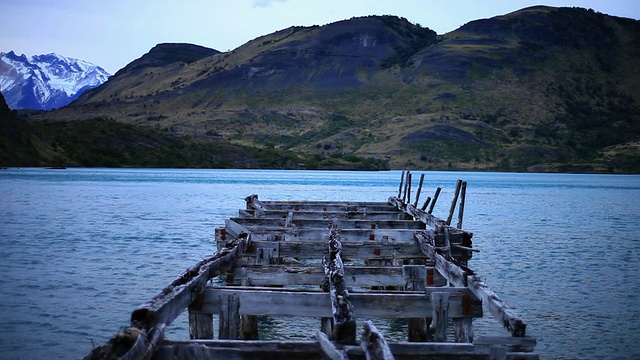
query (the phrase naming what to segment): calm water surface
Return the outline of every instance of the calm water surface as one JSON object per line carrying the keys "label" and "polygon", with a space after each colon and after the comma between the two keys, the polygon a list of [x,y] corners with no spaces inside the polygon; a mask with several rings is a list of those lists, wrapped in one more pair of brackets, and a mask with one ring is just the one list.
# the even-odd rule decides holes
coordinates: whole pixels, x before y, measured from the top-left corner
{"label": "calm water surface", "polygon": [[[131,310],[148,300],[184,270],[214,251],[214,229],[244,206],[244,197],[256,193],[264,200],[336,200],[383,201],[398,192],[400,172],[263,171],[237,170],[78,169],[54,170],[24,168],[0,171],[0,359],[66,359],[83,357],[96,345],[101,345],[128,321]],[[426,172],[423,194],[432,195],[437,186],[444,188],[434,214],[446,217],[457,178],[468,181],[464,228],[474,233],[474,246],[481,250],[469,263],[528,324],[528,334],[538,339],[537,349],[543,359],[640,359],[640,337],[638,333],[640,276],[640,176],[484,173]],[[505,334],[492,319],[477,321],[476,335]],[[265,336],[276,338],[292,337],[280,322],[266,323]],[[188,338],[185,319],[180,319],[170,328],[169,337]],[[395,323],[386,328],[392,334]]]}

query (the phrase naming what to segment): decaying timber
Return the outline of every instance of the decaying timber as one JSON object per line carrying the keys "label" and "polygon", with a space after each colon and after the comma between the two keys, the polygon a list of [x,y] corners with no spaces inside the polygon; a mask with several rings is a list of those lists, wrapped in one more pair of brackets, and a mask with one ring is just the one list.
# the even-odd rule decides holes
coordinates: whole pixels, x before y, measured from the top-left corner
{"label": "decaying timber", "polygon": [[[106,344],[93,350],[86,359],[244,359],[248,358],[363,359],[445,359],[539,359],[535,351],[536,339],[526,336],[526,323],[491,290],[469,266],[469,261],[477,250],[472,243],[473,233],[461,229],[463,220],[466,182],[459,180],[447,216],[441,219],[432,214],[441,192],[439,188],[419,206],[424,180],[423,173],[412,203],[412,173],[403,171],[397,195],[384,202],[282,201],[264,201],[253,195],[246,197],[246,207],[215,230],[216,253],[185,272],[154,298],[133,311],[130,323]],[[299,316],[317,318],[317,329],[309,329],[305,340],[260,340],[259,316],[280,317]],[[473,318],[483,317],[483,307],[506,329],[506,336],[474,336]],[[407,325],[406,341],[388,341],[371,320],[402,319]],[[186,309],[189,317],[189,340],[166,340],[164,330]]]}

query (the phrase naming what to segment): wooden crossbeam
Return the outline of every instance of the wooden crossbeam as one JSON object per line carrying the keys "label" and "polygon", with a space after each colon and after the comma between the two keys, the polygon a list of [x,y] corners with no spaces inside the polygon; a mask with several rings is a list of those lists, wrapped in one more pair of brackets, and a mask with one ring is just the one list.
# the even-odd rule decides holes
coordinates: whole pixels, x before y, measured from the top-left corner
{"label": "wooden crossbeam", "polygon": [[[251,341],[233,340],[165,340],[153,357],[158,360],[183,359],[222,359],[243,357],[248,358],[312,358],[321,353],[326,354],[321,348],[317,340],[278,341],[270,340]],[[489,344],[438,343],[434,342],[411,343],[403,342],[388,342],[388,347],[394,356],[400,358],[410,358],[414,357],[423,358],[433,357],[438,358],[489,358],[493,346]],[[515,350],[507,345],[503,359],[539,360],[539,356],[535,353]],[[345,346],[343,350],[347,357],[354,358],[365,358],[365,352],[361,346]]]}
{"label": "wooden crossbeam", "polygon": [[298,219],[295,213],[292,214],[291,220],[287,222],[287,218],[291,212],[288,212],[287,217],[279,218],[265,218],[243,217],[232,217],[231,220],[247,228],[261,227],[266,228],[285,228],[290,227],[294,228],[317,229],[321,229],[326,230],[332,222],[341,229],[425,229],[425,224],[419,221],[407,220],[371,220],[349,219],[340,220],[320,219]]}
{"label": "wooden crossbeam", "polygon": [[[284,265],[273,265],[269,266],[255,265],[245,265],[237,267],[234,273],[234,279],[242,279],[242,284],[246,286],[266,286],[273,285],[277,286],[300,285],[322,285],[325,278],[322,266]],[[397,287],[406,287],[406,279],[404,278],[403,267],[381,266],[356,266],[350,265],[344,267],[346,286],[357,288],[363,288],[375,286],[380,287],[390,286]],[[423,283],[433,286],[443,286],[447,285],[446,279],[439,275],[434,266],[414,265],[414,267],[422,267],[427,275],[421,279]],[[419,289],[410,289],[416,291]]]}
{"label": "wooden crossbeam", "polygon": [[[337,211],[333,212],[323,211],[298,211],[293,214],[296,219],[335,219],[339,220],[344,219],[375,220],[382,220],[397,219],[401,220],[405,218],[405,214],[391,208],[389,210],[383,211],[368,211],[364,212],[358,211]],[[274,219],[286,217],[290,210],[283,209],[285,210],[247,210],[239,214],[243,217],[246,217],[248,213],[252,217],[259,218],[267,218]]]}
{"label": "wooden crossbeam", "polygon": [[[190,310],[195,313],[205,313],[218,314],[220,305],[220,297],[238,296],[240,305],[239,310],[240,315],[303,316],[314,317],[332,317],[329,293],[296,289],[286,289],[251,287],[214,287],[210,286],[203,293],[202,297],[198,303],[191,306]],[[430,300],[430,294],[434,292],[445,292],[449,294],[449,317],[482,317],[481,303],[476,300],[470,300],[464,297],[470,292],[467,288],[441,287],[429,287],[425,293],[405,292],[349,292],[349,298],[356,310],[357,316],[363,318],[396,318],[431,317],[433,310]]]}
{"label": "wooden crossbeam", "polygon": [[[424,255],[418,247],[411,243],[395,243],[385,244],[381,242],[372,241],[343,242],[343,255],[344,259],[409,259],[424,258]],[[256,257],[261,249],[278,249],[279,257],[294,257],[300,259],[316,259],[327,251],[325,246],[322,242],[278,241],[255,241],[251,240],[248,250],[242,254],[246,257]],[[217,241],[218,248],[223,248],[228,243],[225,241]]]}

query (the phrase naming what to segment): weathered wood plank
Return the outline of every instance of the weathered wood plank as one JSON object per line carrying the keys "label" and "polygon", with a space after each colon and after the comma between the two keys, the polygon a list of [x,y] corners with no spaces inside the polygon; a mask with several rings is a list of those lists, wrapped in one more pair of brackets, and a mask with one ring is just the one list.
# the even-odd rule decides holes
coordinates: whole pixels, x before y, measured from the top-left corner
{"label": "weathered wood plank", "polygon": [[363,325],[363,332],[361,338],[361,346],[366,356],[366,360],[392,360],[394,357],[386,341],[383,336],[373,324],[371,321],[366,321]]}
{"label": "weathered wood plank", "polygon": [[231,340],[239,339],[240,331],[240,297],[236,294],[226,294],[228,295],[219,294],[218,299],[220,304],[219,309],[219,339],[233,339]]}
{"label": "weathered wood plank", "polygon": [[[280,227],[251,227],[251,240],[258,241],[262,240],[267,241],[298,241],[323,242],[328,239],[327,229],[286,228]],[[345,229],[341,231],[341,240],[344,242],[369,240],[367,241],[397,242],[413,243],[413,235],[416,229]],[[249,230],[233,221],[227,220],[228,226],[233,224],[236,229],[234,231],[227,229],[227,234],[235,234],[237,229],[244,229],[238,233],[250,232]]]}
{"label": "weathered wood plank", "polygon": [[166,340],[158,350],[154,358],[157,360],[205,360],[216,359],[235,360],[258,359],[308,359],[315,360],[325,359],[317,341],[274,341],[210,340],[184,341]]}
{"label": "weathered wood plank", "polygon": [[[261,266],[249,265],[237,268],[235,276],[238,278],[246,279],[246,285],[258,286],[277,285],[322,285],[325,278],[324,271],[321,266],[289,266],[285,265]],[[346,266],[344,267],[346,285],[352,287],[389,286],[404,286],[404,281],[402,268],[396,267],[354,266]],[[432,266],[427,268],[434,269]]]}
{"label": "weathered wood plank", "polygon": [[434,342],[447,342],[447,321],[449,317],[449,293],[441,292],[436,292],[429,295],[433,308],[432,322],[431,326],[434,331]]}
{"label": "weathered wood plank", "polygon": [[469,289],[486,305],[493,317],[501,323],[510,333],[513,337],[524,337],[526,334],[526,324],[504,301],[500,299],[494,291],[486,285],[487,284],[477,276],[473,275],[467,277],[468,285]]}
{"label": "weathered wood plank", "polygon": [[229,219],[249,229],[256,227],[269,228],[284,228],[289,227],[293,228],[320,229],[326,230],[332,222],[337,226],[343,230],[348,229],[425,229],[425,224],[419,221],[407,220],[368,220],[352,219],[348,220],[312,219],[299,219],[294,214],[287,227],[287,218],[262,218],[232,217]]}
{"label": "weathered wood plank", "polygon": [[[218,313],[220,306],[219,296],[238,295],[240,300],[239,313],[247,315],[332,317],[329,294],[321,291],[311,291],[299,289],[286,289],[251,287],[247,288],[237,287],[209,287],[203,293],[202,307],[191,311],[206,313]],[[482,317],[482,305],[480,301],[472,301],[470,309],[463,306],[463,296],[470,291],[466,288],[444,287],[446,288],[429,288],[423,293],[397,292],[349,292],[349,299],[357,311],[358,316],[372,318],[397,318],[428,317],[432,315],[433,309],[430,299],[430,294],[434,292],[444,292],[449,294],[449,317]]]}
{"label": "weathered wood plank", "polygon": [[191,339],[214,339],[213,318],[213,314],[204,314],[192,313],[190,310],[188,315],[189,325],[189,333]]}
{"label": "weathered wood plank", "polygon": [[462,180],[458,179],[456,183],[456,187],[454,193],[454,197],[451,204],[448,216],[446,223],[448,225],[450,225],[452,220],[457,202],[462,184]]}
{"label": "weathered wood plank", "polygon": [[[427,284],[427,267],[419,265],[406,265],[402,267],[403,278],[405,282],[404,287],[404,291],[425,291]],[[427,341],[429,336],[428,325],[431,320],[425,317],[419,318],[408,318],[408,341],[412,342],[419,341]]]}
{"label": "weathered wood plank", "polygon": [[[405,220],[405,214],[392,208],[386,211],[366,211],[368,212],[350,211],[346,212],[340,211],[335,212],[315,211],[299,211],[294,214],[296,219],[342,219],[346,220],[350,219],[369,220],[380,220],[382,221],[394,219],[401,220]],[[282,219],[289,213],[289,210],[268,210],[264,211],[247,211],[253,214],[254,217],[259,218]]]}
{"label": "weathered wood plank", "polygon": [[[395,243],[386,244],[376,241],[360,241],[356,242],[344,242],[342,251],[344,259],[366,259],[370,258],[389,259],[409,259],[424,258],[424,254],[415,244]],[[322,242],[311,242],[289,241],[278,242],[276,241],[251,241],[250,250],[245,252],[243,255],[253,257],[257,256],[258,249],[263,248],[279,248],[279,257],[294,257],[299,259],[316,259],[327,252],[326,247]],[[218,247],[224,247],[227,243],[218,241]]]}
{"label": "weathered wood plank", "polygon": [[351,344],[355,343],[356,335],[356,322],[354,312],[354,308],[349,298],[349,292],[345,283],[344,276],[344,267],[341,256],[342,246],[340,239],[340,231],[333,225],[329,232],[328,251],[328,255],[323,256],[323,266],[325,275],[328,279],[329,285],[329,291],[334,325],[332,335],[332,339],[341,344]]}

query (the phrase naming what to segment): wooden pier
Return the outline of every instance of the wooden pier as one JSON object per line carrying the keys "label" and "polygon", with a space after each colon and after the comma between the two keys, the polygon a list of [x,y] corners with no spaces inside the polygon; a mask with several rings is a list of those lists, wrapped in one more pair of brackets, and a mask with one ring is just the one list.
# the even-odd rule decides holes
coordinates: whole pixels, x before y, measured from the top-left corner
{"label": "wooden pier", "polygon": [[[412,202],[412,173],[403,171],[397,195],[383,202],[265,201],[254,195],[246,197],[246,207],[215,230],[217,253],[182,274],[155,297],[132,312],[130,326],[113,337],[108,344],[94,349],[85,359],[423,359],[538,359],[535,339],[526,335],[526,324],[467,265],[476,250],[472,245],[473,233],[462,230],[466,185],[465,181],[458,180],[447,218],[441,219],[431,214],[441,189],[420,204],[424,174]],[[315,318],[316,327],[305,329],[304,340],[263,340],[259,331],[259,317],[293,317]],[[506,328],[504,336],[474,336],[473,320],[484,315],[485,310]],[[390,341],[373,323],[374,318],[405,322],[407,331],[402,341]],[[186,309],[189,317],[189,340],[165,339],[165,329]]]}

